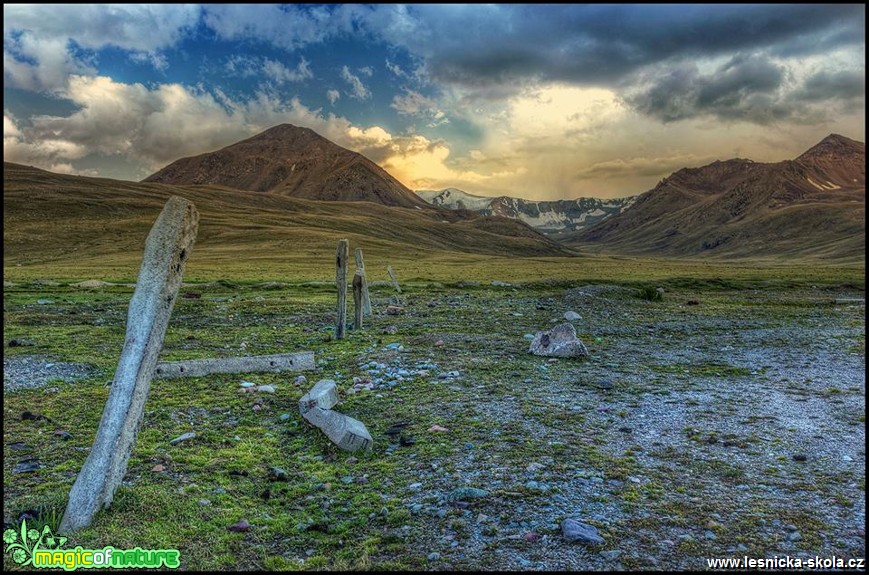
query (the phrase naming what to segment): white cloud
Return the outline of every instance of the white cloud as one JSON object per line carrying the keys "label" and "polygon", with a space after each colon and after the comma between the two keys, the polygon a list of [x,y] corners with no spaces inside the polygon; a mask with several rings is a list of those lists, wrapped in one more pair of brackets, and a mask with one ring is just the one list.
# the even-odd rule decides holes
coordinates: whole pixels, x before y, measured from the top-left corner
{"label": "white cloud", "polygon": [[370,66],[365,66],[357,69],[362,74],[366,76],[371,77],[373,74],[373,68]]}
{"label": "white cloud", "polygon": [[340,93],[338,90],[330,89],[327,92],[327,99],[329,100],[330,104],[334,105],[337,100],[340,99]]}
{"label": "white cloud", "polygon": [[358,76],[352,74],[346,65],[342,67],[341,78],[345,80],[351,87],[347,95],[353,98],[363,100],[371,97],[370,89],[366,88]]}
{"label": "white cloud", "polygon": [[284,6],[273,4],[210,4],[203,8],[203,20],[222,40],[253,39],[262,42],[268,42],[283,49],[293,51],[312,43],[321,42],[333,33],[345,28],[348,24],[344,19],[331,17],[329,8],[323,7],[314,7]]}
{"label": "white cloud", "polygon": [[263,63],[263,71],[269,78],[279,83],[290,82],[300,82],[314,77],[309,67],[309,62],[301,57],[299,64],[293,69],[288,68],[278,61],[271,60],[266,58]]}
{"label": "white cloud", "polygon": [[389,71],[395,75],[400,78],[406,78],[408,77],[407,73],[403,71],[399,65],[392,63],[387,57],[386,62],[386,67]]}
{"label": "white cloud", "polygon": [[[175,45],[199,20],[200,8],[189,5],[104,5],[100,4],[48,5],[31,4],[27,5],[4,5],[4,77],[15,87],[38,91],[57,91],[65,88],[68,76],[72,74],[97,74],[84,51],[114,46],[130,52],[129,57],[138,62],[147,62],[160,71],[168,67],[168,61],[159,51]],[[71,49],[71,40],[79,48],[75,55]]]}

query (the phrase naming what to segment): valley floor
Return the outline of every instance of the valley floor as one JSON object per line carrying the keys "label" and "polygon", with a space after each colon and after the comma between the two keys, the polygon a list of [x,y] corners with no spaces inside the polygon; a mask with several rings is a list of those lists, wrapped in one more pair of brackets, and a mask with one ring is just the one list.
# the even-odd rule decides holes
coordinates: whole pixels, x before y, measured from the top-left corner
{"label": "valley floor", "polygon": [[[565,281],[559,284],[422,283],[406,285],[402,295],[383,285],[373,289],[374,316],[343,340],[334,342],[334,287],[221,281],[183,287],[168,329],[161,359],[170,360],[314,350],[318,367],[302,385],[293,373],[229,375],[154,381],[127,476],[110,509],[98,515],[93,526],[72,536],[66,547],[178,549],[185,569],[698,570],[711,558],[865,557],[865,306],[861,303],[834,304],[836,298],[864,299],[862,286],[666,281],[663,301],[640,300],[636,286]],[[42,508],[39,519],[52,524],[90,448],[122,345],[131,286],[80,288],[27,281],[4,289],[4,521],[14,523],[20,511]],[[336,409],[365,423],[375,440],[372,453],[351,455],[339,450],[298,415],[297,400],[320,378],[336,379],[341,400]],[[528,335],[559,323],[570,309],[582,317],[573,323],[590,352],[589,360],[549,359],[528,354]],[[605,542],[595,546],[567,542],[560,527],[567,517],[596,527]],[[274,385],[276,394],[238,393],[242,381]],[[469,486],[485,491],[479,497],[461,496],[455,490]],[[245,534],[227,531],[241,519],[252,525]],[[173,446],[168,441],[191,430],[196,438]],[[14,466],[30,460],[40,467],[20,474]],[[389,303],[404,308],[400,315],[385,315]],[[25,410],[48,419],[21,419]],[[286,481],[276,478],[274,467],[287,471]]]}

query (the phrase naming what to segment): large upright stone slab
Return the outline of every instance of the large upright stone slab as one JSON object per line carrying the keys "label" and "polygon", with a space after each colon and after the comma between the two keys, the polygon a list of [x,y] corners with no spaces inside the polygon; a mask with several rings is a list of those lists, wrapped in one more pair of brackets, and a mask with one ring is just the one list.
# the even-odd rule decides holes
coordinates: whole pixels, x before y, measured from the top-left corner
{"label": "large upright stone slab", "polygon": [[184,267],[196,238],[199,215],[192,203],[174,195],[167,202],[148,235],[138,279],[128,311],[125,343],[91,451],[70,492],[69,501],[58,530],[62,533],[71,533],[89,525],[97,511],[110,505],[115,491],[125,475],[127,465],[143,416],[143,410],[167,326],[181,283]]}

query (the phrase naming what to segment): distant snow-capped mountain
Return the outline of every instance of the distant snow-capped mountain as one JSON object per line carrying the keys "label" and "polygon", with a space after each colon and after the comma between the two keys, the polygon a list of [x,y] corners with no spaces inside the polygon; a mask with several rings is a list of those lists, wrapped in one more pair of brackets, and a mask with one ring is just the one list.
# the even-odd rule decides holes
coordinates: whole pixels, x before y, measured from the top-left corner
{"label": "distant snow-capped mountain", "polygon": [[453,209],[465,209],[485,215],[497,215],[520,220],[541,232],[549,234],[558,234],[583,230],[625,210],[634,202],[636,196],[606,200],[597,198],[578,198],[574,200],[534,201],[505,196],[491,197],[476,196],[455,188],[448,188],[443,190],[416,190],[418,195],[433,205]]}

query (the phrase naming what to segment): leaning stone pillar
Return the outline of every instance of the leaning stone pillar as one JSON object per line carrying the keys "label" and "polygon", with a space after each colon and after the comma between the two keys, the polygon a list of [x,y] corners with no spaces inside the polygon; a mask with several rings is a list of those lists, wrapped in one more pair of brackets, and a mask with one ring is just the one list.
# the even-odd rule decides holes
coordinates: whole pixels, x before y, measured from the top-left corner
{"label": "leaning stone pillar", "polygon": [[137,283],[128,311],[125,343],[91,451],[70,492],[69,501],[58,531],[65,534],[89,526],[97,511],[110,505],[115,491],[125,475],[127,465],[143,416],[143,411],[167,326],[182,278],[185,263],[189,256],[197,234],[199,214],[192,203],[174,195],[167,202],[148,235]]}

